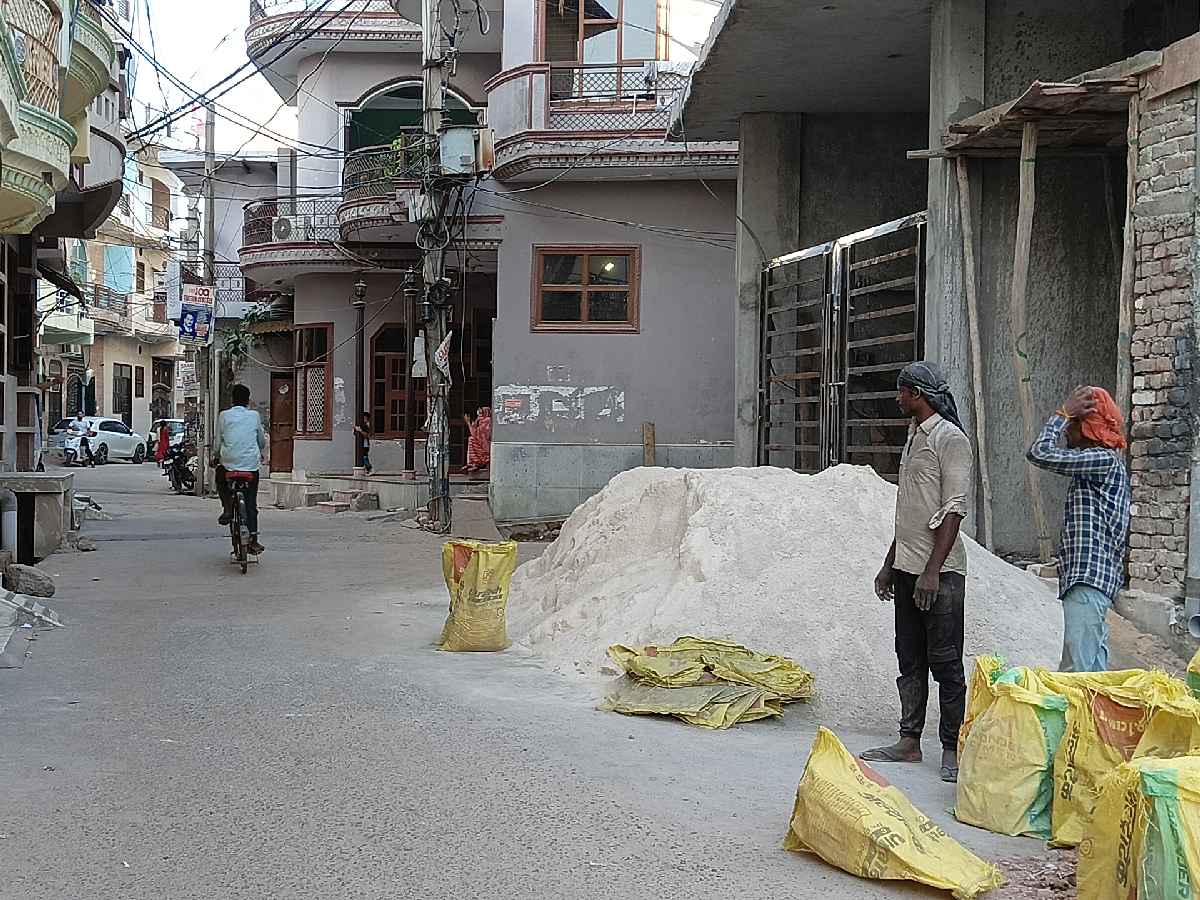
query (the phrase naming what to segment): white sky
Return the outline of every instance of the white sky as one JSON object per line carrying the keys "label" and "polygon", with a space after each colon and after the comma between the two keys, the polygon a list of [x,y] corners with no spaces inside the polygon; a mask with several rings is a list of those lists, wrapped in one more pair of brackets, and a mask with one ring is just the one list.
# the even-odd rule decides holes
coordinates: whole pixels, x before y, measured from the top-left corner
{"label": "white sky", "polygon": [[[148,5],[159,63],[196,91],[204,91],[246,62],[244,31],[248,22],[249,0],[204,0],[198,4],[181,0],[131,0],[138,8],[134,33],[140,45],[150,52],[151,41],[146,12]],[[279,109],[282,100],[258,73],[219,99],[218,103],[240,113],[253,123],[265,123],[269,129],[293,139],[296,133],[295,107]],[[263,134],[252,138],[253,131],[224,120],[218,107],[215,142],[218,153],[232,153],[249,140],[244,152],[273,152],[280,142]],[[138,59],[135,95],[135,127],[147,121],[146,103],[160,110],[165,106],[156,73],[146,59]],[[173,127],[173,140],[163,142],[182,148],[194,148],[204,114],[202,110],[179,120]],[[177,107],[186,99],[184,93],[163,77],[168,110]]]}

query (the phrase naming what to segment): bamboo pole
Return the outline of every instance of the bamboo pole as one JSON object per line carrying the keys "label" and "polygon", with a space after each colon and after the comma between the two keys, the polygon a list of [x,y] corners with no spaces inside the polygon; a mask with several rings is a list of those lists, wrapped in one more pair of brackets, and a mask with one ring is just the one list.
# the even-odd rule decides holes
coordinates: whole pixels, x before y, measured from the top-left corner
{"label": "bamboo pole", "polygon": [[1136,179],[1139,151],[1139,130],[1140,108],[1139,97],[1135,94],[1130,97],[1128,128],[1126,199],[1122,262],[1120,279],[1116,387],[1115,399],[1124,421],[1128,427],[1131,411],[1131,400],[1133,380],[1131,343],[1134,315],[1134,292],[1136,261],[1136,242],[1134,209],[1136,198]]}
{"label": "bamboo pole", "polygon": [[[1019,200],[1010,304],[1013,363],[1023,422],[1026,448],[1033,444],[1035,423],[1032,391],[1025,345],[1027,338],[1026,308],[1033,222],[1036,199],[1035,183],[1038,130],[1036,122],[1027,122],[1024,127],[1019,165]],[[1040,558],[1045,563],[1052,557],[1052,547],[1046,524],[1046,517],[1040,487],[1040,472],[1028,462],[1025,467],[1027,485],[1030,496]]]}
{"label": "bamboo pole", "polygon": [[983,543],[991,551],[994,546],[993,513],[993,495],[985,440],[987,431],[984,399],[982,354],[979,327],[978,296],[978,280],[974,244],[974,228],[971,207],[968,160],[960,155],[956,160],[961,229],[963,242],[964,270],[963,281],[966,289],[968,328],[972,359],[972,383],[975,411],[976,448],[982,492],[982,508],[984,528]]}

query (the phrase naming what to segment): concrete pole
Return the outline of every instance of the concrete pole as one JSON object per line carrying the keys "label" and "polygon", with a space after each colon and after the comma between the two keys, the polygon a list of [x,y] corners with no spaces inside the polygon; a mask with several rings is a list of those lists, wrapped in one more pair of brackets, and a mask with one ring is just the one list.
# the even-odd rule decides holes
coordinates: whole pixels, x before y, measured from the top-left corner
{"label": "concrete pole", "polygon": [[760,276],[766,260],[799,249],[802,136],[801,115],[794,114],[753,113],[740,116],[736,248],[737,299],[734,314],[734,389],[735,393],[734,458],[735,466],[755,466],[758,462],[758,423],[760,404]]}
{"label": "concrete pole", "polygon": [[[425,309],[432,310],[425,320],[425,341],[428,372],[427,382],[430,422],[427,444],[430,472],[429,514],[436,531],[448,532],[451,525],[451,509],[449,475],[449,379],[439,370],[434,356],[448,334],[450,309],[435,302],[441,295],[445,253],[443,248],[424,252],[422,273],[426,300],[432,304]],[[437,180],[440,168],[439,144],[442,125],[442,105],[448,76],[447,61],[443,55],[439,0],[422,0],[423,129],[426,140],[426,194],[431,208],[430,217],[435,219],[443,213],[445,193]]]}
{"label": "concrete pole", "polygon": [[[209,475],[209,458],[216,449],[213,445],[217,407],[216,399],[219,377],[214,333],[210,335],[212,344],[199,350],[200,397],[203,434],[197,448],[199,458],[195,491],[198,496],[204,496],[207,490]],[[214,311],[215,316],[215,177],[216,171],[215,148],[215,112],[212,104],[206,105],[205,143],[205,176],[204,247],[204,282],[214,288]]]}

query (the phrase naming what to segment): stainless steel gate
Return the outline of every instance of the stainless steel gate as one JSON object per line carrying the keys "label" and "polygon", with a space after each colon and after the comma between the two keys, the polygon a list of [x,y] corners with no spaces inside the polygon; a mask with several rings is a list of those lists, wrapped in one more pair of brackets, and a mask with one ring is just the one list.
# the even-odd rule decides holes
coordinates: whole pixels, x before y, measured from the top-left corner
{"label": "stainless steel gate", "polygon": [[905,365],[921,357],[924,343],[924,245],[926,214],[922,212],[771,261],[762,272],[760,313],[759,462],[811,473],[842,462],[873,466],[883,477],[895,481],[908,424],[895,407],[896,375]]}

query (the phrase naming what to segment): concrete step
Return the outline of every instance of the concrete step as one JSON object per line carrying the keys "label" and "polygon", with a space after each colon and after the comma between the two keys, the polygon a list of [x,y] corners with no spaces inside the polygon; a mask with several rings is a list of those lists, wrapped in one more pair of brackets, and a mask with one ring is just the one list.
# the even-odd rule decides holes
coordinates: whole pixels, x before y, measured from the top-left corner
{"label": "concrete step", "polygon": [[337,502],[343,502],[352,503],[364,492],[357,490],[334,490],[332,499]]}
{"label": "concrete step", "polygon": [[336,514],[347,511],[351,508],[350,502],[323,501],[316,504],[317,507],[327,512]]}
{"label": "concrete step", "polygon": [[312,507],[324,502],[328,502],[334,499],[329,491],[313,490],[307,493],[304,497],[304,506],[308,507]]}

